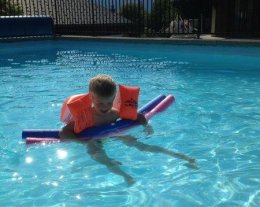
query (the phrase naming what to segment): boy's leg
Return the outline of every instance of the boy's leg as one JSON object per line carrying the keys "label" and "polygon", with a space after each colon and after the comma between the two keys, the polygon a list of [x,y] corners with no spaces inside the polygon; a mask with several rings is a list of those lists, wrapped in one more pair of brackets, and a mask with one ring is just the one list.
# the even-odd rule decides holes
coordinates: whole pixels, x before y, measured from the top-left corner
{"label": "boy's leg", "polygon": [[128,174],[123,171],[120,167],[121,163],[120,162],[115,160],[108,157],[104,149],[103,148],[103,144],[96,140],[91,140],[87,142],[88,152],[92,158],[94,160],[104,165],[112,172],[118,175],[123,177],[129,185],[131,185],[135,182],[133,178]]}

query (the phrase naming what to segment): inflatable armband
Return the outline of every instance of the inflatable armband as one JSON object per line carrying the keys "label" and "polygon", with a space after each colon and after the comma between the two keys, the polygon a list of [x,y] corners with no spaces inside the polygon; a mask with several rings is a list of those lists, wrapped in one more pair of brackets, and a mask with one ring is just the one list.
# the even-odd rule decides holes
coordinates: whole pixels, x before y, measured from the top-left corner
{"label": "inflatable armband", "polygon": [[119,92],[116,97],[114,106],[119,110],[119,116],[123,119],[125,119],[136,120],[137,116],[138,100],[139,93],[140,89],[137,87],[129,86],[119,85]]}
{"label": "inflatable armband", "polygon": [[93,126],[94,120],[91,108],[91,102],[90,98],[88,94],[83,94],[85,95],[78,95],[72,96],[65,100],[65,101],[62,108],[61,116],[61,120],[65,122],[67,124],[73,121],[74,121],[74,131],[75,133],[79,133],[85,129]]}
{"label": "inflatable armband", "polygon": [[73,118],[71,113],[68,107],[68,103],[72,102],[71,101],[79,99],[85,96],[87,94],[77,94],[79,95],[74,95],[67,98],[64,102],[62,106],[60,117],[60,120],[65,123],[68,124],[73,121]]}

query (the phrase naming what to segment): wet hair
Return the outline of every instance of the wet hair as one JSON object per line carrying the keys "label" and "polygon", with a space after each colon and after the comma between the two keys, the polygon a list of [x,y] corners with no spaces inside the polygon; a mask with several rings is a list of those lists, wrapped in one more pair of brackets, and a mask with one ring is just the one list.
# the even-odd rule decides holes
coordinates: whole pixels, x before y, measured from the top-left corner
{"label": "wet hair", "polygon": [[116,91],[116,85],[114,81],[110,76],[101,74],[102,75],[98,75],[92,78],[89,83],[89,92],[91,92],[95,94],[100,97],[110,97],[114,95],[115,95]]}

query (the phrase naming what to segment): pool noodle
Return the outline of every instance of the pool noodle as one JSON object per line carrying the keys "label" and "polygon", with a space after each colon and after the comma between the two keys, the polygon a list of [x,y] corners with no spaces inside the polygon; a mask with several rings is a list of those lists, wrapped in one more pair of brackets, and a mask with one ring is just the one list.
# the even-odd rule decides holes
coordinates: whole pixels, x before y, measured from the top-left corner
{"label": "pool noodle", "polygon": [[27,137],[26,140],[26,144],[30,144],[41,143],[57,143],[62,141],[66,141],[58,138],[51,138],[43,137],[45,138],[35,137]]}
{"label": "pool noodle", "polygon": [[174,96],[170,95],[169,95],[164,99],[156,106],[149,112],[145,114],[146,119],[148,120],[157,113],[160,112],[161,112],[168,108],[168,106],[172,104],[175,100]]}
{"label": "pool noodle", "polygon": [[[174,97],[170,95],[165,98],[149,112],[146,113],[145,116],[148,120],[149,119],[154,115],[159,112],[161,112],[166,109],[169,105],[173,103],[175,99],[174,98]],[[126,130],[139,124],[133,121],[133,123],[128,125],[122,125],[121,128],[120,128],[113,130],[108,131],[105,133],[99,134],[94,137],[87,137],[81,138],[81,140],[94,139],[102,138],[106,137],[119,135]],[[57,142],[64,141],[67,139],[61,139],[45,137],[44,138],[36,137],[28,137],[26,138],[26,142],[27,144],[40,143],[55,143]]]}
{"label": "pool noodle", "polygon": [[[119,133],[119,131],[121,131],[129,128],[137,124],[135,121],[129,120],[120,120],[113,124],[109,124],[96,127],[93,127],[85,130],[79,134],[77,135],[81,138],[96,138],[108,136]],[[41,141],[36,138],[43,140],[41,139],[46,139],[46,141],[52,142],[53,140],[59,138],[59,130],[48,129],[42,130],[44,129],[26,129],[28,130],[23,130],[22,135],[22,139],[27,138],[28,143],[29,142],[34,142]],[[165,95],[160,95],[139,109],[139,112],[145,114],[152,111],[161,101],[165,99]]]}

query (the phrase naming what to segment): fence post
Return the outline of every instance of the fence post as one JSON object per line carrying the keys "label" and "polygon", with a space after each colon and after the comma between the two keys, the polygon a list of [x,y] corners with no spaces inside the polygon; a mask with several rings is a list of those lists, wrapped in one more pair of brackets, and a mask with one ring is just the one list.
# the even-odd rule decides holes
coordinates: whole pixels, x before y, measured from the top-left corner
{"label": "fence post", "polygon": [[201,13],[199,18],[198,21],[198,26],[197,35],[197,39],[201,38],[200,37],[200,36],[202,29],[202,20],[203,14]]}
{"label": "fence post", "polygon": [[141,34],[141,16],[140,5],[140,1],[142,0],[138,0],[138,35],[140,38]]}
{"label": "fence post", "polygon": [[53,27],[54,36],[56,36],[56,31],[58,23],[58,18],[57,9],[56,0],[54,0],[54,7],[55,17],[55,21],[53,25],[54,29]]}
{"label": "fence post", "polygon": [[93,32],[92,30],[94,36],[96,33],[95,29],[96,29],[94,25],[95,25],[94,20],[94,0],[92,0],[91,3],[91,11],[92,9],[91,14],[92,22],[92,26]]}

